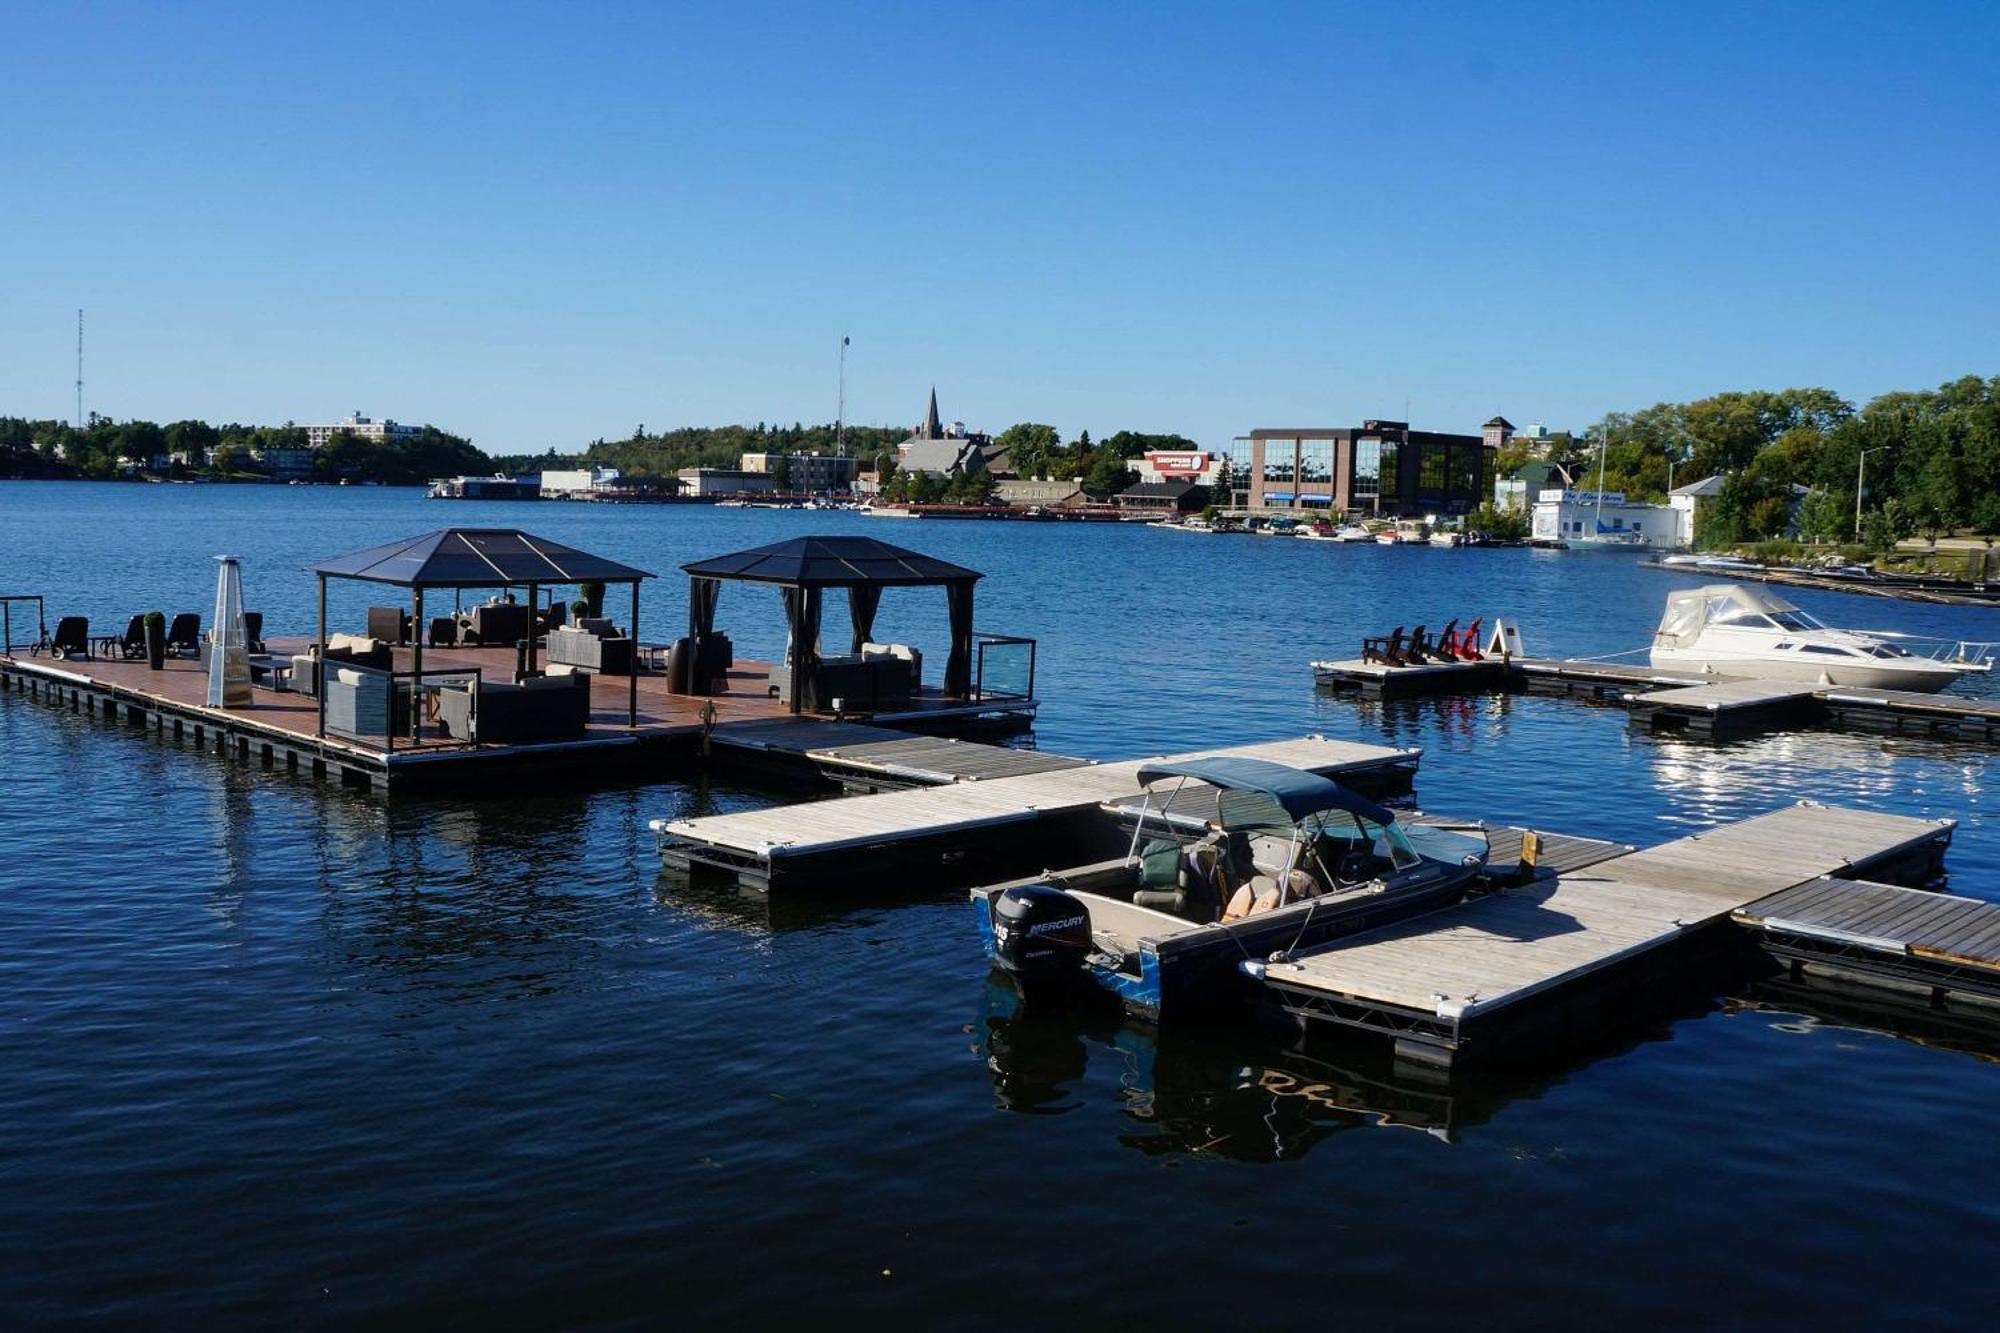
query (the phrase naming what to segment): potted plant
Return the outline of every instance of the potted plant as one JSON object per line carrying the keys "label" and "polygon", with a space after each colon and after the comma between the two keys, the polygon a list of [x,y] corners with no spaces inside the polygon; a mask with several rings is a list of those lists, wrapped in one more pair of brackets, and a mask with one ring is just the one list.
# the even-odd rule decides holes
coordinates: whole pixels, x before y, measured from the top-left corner
{"label": "potted plant", "polygon": [[143,623],[147,661],[150,669],[156,671],[164,669],[166,621],[163,611],[153,610],[145,613]]}
{"label": "potted plant", "polygon": [[592,614],[590,603],[581,597],[571,603],[569,607],[573,624]]}
{"label": "potted plant", "polygon": [[580,584],[580,592],[583,600],[587,603],[589,614],[593,617],[601,617],[606,585],[598,581],[590,581]]}

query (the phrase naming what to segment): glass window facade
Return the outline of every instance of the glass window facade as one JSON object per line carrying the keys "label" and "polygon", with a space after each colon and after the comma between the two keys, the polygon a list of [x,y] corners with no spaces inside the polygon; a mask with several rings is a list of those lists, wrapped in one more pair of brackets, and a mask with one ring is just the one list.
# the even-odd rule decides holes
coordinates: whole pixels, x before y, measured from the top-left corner
{"label": "glass window facade", "polygon": [[1383,441],[1377,436],[1361,436],[1354,441],[1354,472],[1351,498],[1357,505],[1381,495]]}
{"label": "glass window facade", "polygon": [[1451,449],[1450,466],[1450,488],[1460,495],[1473,495],[1478,493],[1482,447],[1458,446]]}
{"label": "glass window facade", "polygon": [[1307,439],[1300,442],[1299,477],[1301,483],[1328,483],[1332,482],[1335,442],[1330,439]]}
{"label": "glass window facade", "polygon": [[1426,492],[1443,492],[1447,487],[1449,457],[1449,446],[1428,444],[1420,447],[1419,490]]}
{"label": "glass window facade", "polygon": [[1234,437],[1222,451],[1227,466],[1231,503],[1239,504],[1246,503],[1253,474],[1254,447],[1252,439],[1248,436]]}
{"label": "glass window facade", "polygon": [[1264,443],[1264,460],[1263,475],[1266,485],[1280,484],[1288,488],[1295,479],[1297,464],[1297,441],[1292,439],[1265,439]]}
{"label": "glass window facade", "polygon": [[1383,500],[1394,500],[1400,495],[1400,442],[1395,440],[1382,440],[1380,447],[1379,494]]}

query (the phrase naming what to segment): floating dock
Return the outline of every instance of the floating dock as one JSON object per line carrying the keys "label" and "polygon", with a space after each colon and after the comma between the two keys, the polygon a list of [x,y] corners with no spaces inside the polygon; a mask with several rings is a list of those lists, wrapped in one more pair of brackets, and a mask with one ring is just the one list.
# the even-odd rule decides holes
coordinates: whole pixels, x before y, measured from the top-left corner
{"label": "floating dock", "polygon": [[[826,714],[793,715],[767,688],[768,666],[744,660],[729,671],[726,691],[706,697],[670,693],[664,673],[640,669],[637,724],[627,722],[631,680],[623,675],[592,675],[590,717],[580,738],[538,744],[467,743],[442,737],[429,726],[421,737],[318,735],[319,706],[311,695],[257,686],[247,707],[208,708],[204,661],[174,656],[153,672],[144,661],[53,659],[21,651],[0,655],[0,690],[132,726],[233,759],[382,791],[478,784],[566,768],[609,778],[662,778],[696,767],[704,753],[746,758],[762,754],[766,768],[839,770],[839,761],[807,760],[808,752],[864,743],[923,740],[912,733],[1002,734],[1028,728],[1039,704],[1033,698],[954,699],[928,689],[903,708],[856,722]],[[426,679],[478,674],[487,681],[510,681],[517,663],[513,648],[438,648],[423,652]],[[282,662],[305,650],[305,640],[270,640],[270,657]],[[413,670],[411,649],[396,648],[394,670]],[[1017,753],[995,745],[972,748]]]}
{"label": "floating dock", "polygon": [[1816,878],[1734,911],[1732,920],[1757,933],[1763,948],[1786,965],[1795,981],[1808,974],[1831,975],[1912,994],[1934,1011],[1969,1002],[2000,1013],[2000,903],[1886,884]]}
{"label": "floating dock", "polygon": [[1803,803],[1640,851],[1617,852],[1605,845],[1569,857],[1568,869],[1547,870],[1528,883],[1262,965],[1245,964],[1276,1007],[1303,1022],[1374,1032],[1393,1038],[1399,1060],[1447,1068],[1464,1053],[1489,1056],[1632,1001],[1649,985],[1698,972],[1703,956],[1726,949],[1732,915],[1803,883],[1831,884],[1868,874],[1922,885],[1936,881],[1955,823]]}
{"label": "floating dock", "polygon": [[[1108,763],[1069,760],[1035,771],[978,776],[933,767],[927,771],[940,780],[931,785],[762,810],[652,823],[664,865],[674,873],[724,875],[746,890],[762,892],[797,884],[883,880],[901,875],[971,872],[988,882],[1064,862],[1069,847],[1103,830],[1095,817],[1103,806],[1139,794],[1138,770],[1158,758]],[[1421,752],[1314,737],[1191,752],[1176,759],[1223,755],[1259,758],[1335,777],[1363,792],[1383,795],[1409,791]],[[863,742],[861,750],[879,764],[884,743]],[[976,756],[979,766],[999,765],[996,757]]]}
{"label": "floating dock", "polygon": [[1398,667],[1355,661],[1324,661],[1311,664],[1317,685],[1379,699],[1507,691],[1560,696],[1627,707],[1635,725],[1650,732],[1719,741],[1784,730],[1827,728],[1986,743],[2000,742],[2000,701],[1943,693],[1934,694],[1671,672],[1633,663],[1516,657]]}

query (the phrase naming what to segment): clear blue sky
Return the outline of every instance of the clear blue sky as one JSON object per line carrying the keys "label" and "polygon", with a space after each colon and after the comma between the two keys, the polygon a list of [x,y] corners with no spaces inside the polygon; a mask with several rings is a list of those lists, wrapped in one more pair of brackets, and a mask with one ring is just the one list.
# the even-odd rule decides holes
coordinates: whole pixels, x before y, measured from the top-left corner
{"label": "clear blue sky", "polygon": [[1389,6],[971,5],[185,6],[9,5],[0,50],[0,414],[71,416],[75,308],[89,311],[86,407],[119,417],[305,422],[357,410],[454,429],[501,453],[673,425],[832,418],[838,336],[850,333],[848,419],[908,425],[935,381],[946,415],[993,430],[1027,418],[1075,431],[1179,430],[1212,444],[1253,425],[1338,424],[1409,411],[1420,428],[1470,429],[1491,414],[1577,427],[1609,411],[1731,388],[1823,384],[1854,398],[2000,368],[2000,8],[1990,4]]}

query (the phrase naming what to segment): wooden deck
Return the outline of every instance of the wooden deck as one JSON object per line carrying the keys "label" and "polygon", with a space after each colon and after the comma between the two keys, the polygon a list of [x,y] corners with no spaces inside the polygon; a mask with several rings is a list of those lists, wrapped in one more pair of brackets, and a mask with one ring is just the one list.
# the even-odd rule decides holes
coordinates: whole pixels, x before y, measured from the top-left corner
{"label": "wooden deck", "polygon": [[[851,866],[855,850],[927,847],[946,839],[954,842],[947,855],[960,855],[973,836],[1004,826],[1022,826],[1087,810],[1139,792],[1138,770],[1152,759],[1108,763],[1072,762],[1058,767],[772,809],[653,823],[663,859],[672,868],[691,871],[697,864],[732,873],[751,887],[769,889],[780,875],[800,876]],[[1199,751],[1176,758],[1225,755],[1261,758],[1331,776],[1412,764],[1410,751],[1314,737]],[[1024,846],[1018,850],[1032,860],[1039,850]]]}
{"label": "wooden deck", "polygon": [[[198,739],[204,748],[329,773],[386,789],[394,778],[437,780],[448,768],[469,771],[524,757],[536,762],[638,750],[688,753],[707,735],[718,744],[740,728],[759,731],[742,744],[791,757],[832,744],[899,739],[932,721],[944,726],[1014,708],[1033,711],[1033,701],[970,705],[930,689],[895,714],[898,729],[837,720],[826,714],[793,715],[766,687],[769,665],[742,660],[728,674],[728,690],[708,697],[669,693],[665,675],[642,669],[637,676],[637,723],[629,720],[630,677],[591,676],[591,713],[581,738],[531,745],[471,744],[444,735],[433,721],[423,721],[416,736],[318,734],[318,703],[307,695],[257,684],[246,707],[215,709],[206,706],[207,666],[198,658],[170,658],[158,672],[142,661],[53,659],[19,652],[0,656],[0,684],[110,716],[146,722],[156,730]],[[517,656],[511,648],[425,648],[422,661],[426,676],[479,672],[486,681],[512,680]],[[270,656],[285,660],[305,650],[306,639],[271,639]],[[414,670],[414,651],[394,649],[394,671]]]}
{"label": "wooden deck", "polygon": [[1816,878],[1737,909],[1731,919],[1757,933],[1765,948],[1799,972],[1822,970],[1904,991],[1917,991],[1932,1008],[1943,1008],[1952,996],[1975,997],[1989,1004],[2000,1000],[2000,904],[1962,896],[1852,880]]}
{"label": "wooden deck", "polygon": [[1583,985],[1729,918],[1730,913],[1796,884],[1877,868],[1925,880],[1934,870],[1954,823],[1804,804],[1574,868],[1264,966],[1261,977],[1283,1007],[1302,1017],[1397,1034],[1400,1054],[1423,1061],[1447,1064],[1462,1042],[1529,998]]}

